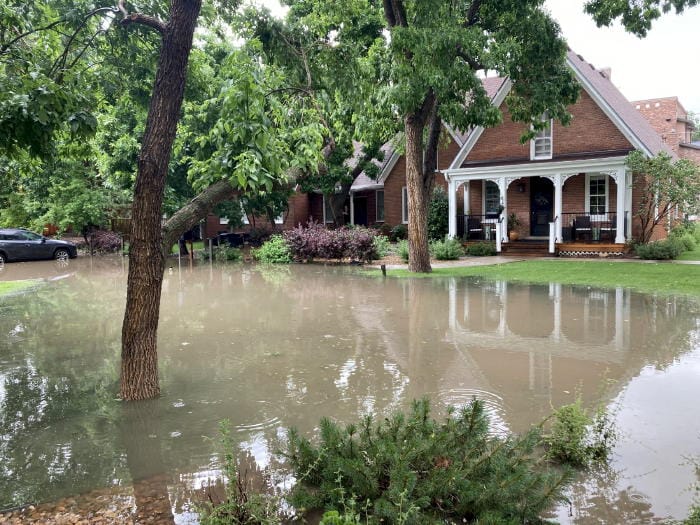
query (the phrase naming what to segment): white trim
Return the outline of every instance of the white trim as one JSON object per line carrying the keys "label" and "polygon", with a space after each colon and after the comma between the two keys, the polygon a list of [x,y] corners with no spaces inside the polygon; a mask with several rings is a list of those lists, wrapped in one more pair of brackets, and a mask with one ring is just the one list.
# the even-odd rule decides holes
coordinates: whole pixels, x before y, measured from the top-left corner
{"label": "white trim", "polygon": [[463,144],[461,140],[458,136],[455,130],[449,124],[445,123],[443,123],[443,125],[450,135],[456,144],[457,143],[460,148],[464,145]]}
{"label": "white trim", "polygon": [[407,200],[408,198],[407,191],[407,187],[403,186],[401,191],[402,199],[402,205],[401,209],[402,217],[402,224],[408,224],[408,204]]}
{"label": "white trim", "polygon": [[401,156],[398,152],[394,151],[388,162],[384,168],[380,173],[379,177],[377,178],[377,182],[383,185],[386,179],[389,175],[395,166]]}
{"label": "white trim", "polygon": [[567,56],[566,62],[573,71],[578,81],[588,94],[603,111],[610,120],[615,124],[618,129],[635,148],[641,151],[648,157],[654,157],[652,153],[625,122],[613,109],[588,80],[578,69],[572,60]]}
{"label": "white trim", "polygon": [[278,225],[284,224],[284,212],[281,212],[278,216],[274,218],[274,223]]}
{"label": "white trim", "polygon": [[539,176],[552,176],[558,173],[563,175],[583,173],[588,171],[595,172],[604,172],[613,171],[625,165],[626,157],[606,157],[608,158],[568,161],[542,162],[529,162],[521,164],[486,166],[461,168],[445,170],[444,174],[447,180],[456,180],[460,181],[477,180],[487,177],[513,176],[517,178]]}
{"label": "white trim", "polygon": [[[606,173],[585,173],[585,213],[592,216],[590,220],[604,220],[606,215],[609,211],[609,182],[610,178]],[[590,208],[590,182],[592,177],[603,177],[605,184],[605,210],[603,215],[595,214],[596,215],[591,215]]]}
{"label": "white trim", "polygon": [[[554,121],[550,117],[549,130],[549,137],[539,137],[535,136],[530,141],[530,160],[548,160],[552,159],[553,155],[554,144],[553,137],[553,133]],[[549,138],[549,150],[548,154],[543,155],[539,156],[536,155],[536,147],[535,143],[537,139],[546,139]]]}
{"label": "white trim", "polygon": [[[448,170],[456,169],[460,167],[479,139],[484,131],[484,126],[476,126],[469,134],[462,147],[450,165]],[[494,97],[492,103],[496,107],[500,107],[504,101],[512,86],[512,81],[506,78]]]}
{"label": "white trim", "polygon": [[494,212],[488,212],[486,208],[486,188],[488,183],[490,182],[495,185],[498,190],[498,194],[499,206],[502,202],[502,197],[499,185],[496,182],[488,180],[482,180],[482,211],[484,216],[488,214]]}
{"label": "white trim", "polygon": [[[385,222],[385,197],[384,188],[375,190],[375,222]],[[378,195],[380,191],[382,194],[382,211],[383,217],[379,220],[379,212],[378,214],[379,209],[378,204],[379,202]]]}
{"label": "white trim", "polygon": [[328,219],[326,211],[326,195],[322,193],[323,205],[323,217],[324,225],[327,224],[332,223],[334,222],[332,217],[331,215],[330,220]]}

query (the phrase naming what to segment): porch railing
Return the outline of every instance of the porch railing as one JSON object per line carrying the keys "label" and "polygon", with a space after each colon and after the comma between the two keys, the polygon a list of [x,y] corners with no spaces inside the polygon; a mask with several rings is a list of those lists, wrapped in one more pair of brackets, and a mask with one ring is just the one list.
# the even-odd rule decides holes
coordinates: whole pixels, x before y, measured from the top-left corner
{"label": "porch railing", "polygon": [[[576,212],[568,212],[561,215],[562,227],[562,242],[603,242],[614,243],[617,233],[617,212],[596,213]],[[623,221],[625,225],[625,231],[627,221]]]}
{"label": "porch railing", "polygon": [[478,215],[470,214],[464,215],[457,222],[457,234],[459,238],[469,241],[483,240],[486,241],[496,241],[499,218],[502,219],[498,214],[492,214]]}

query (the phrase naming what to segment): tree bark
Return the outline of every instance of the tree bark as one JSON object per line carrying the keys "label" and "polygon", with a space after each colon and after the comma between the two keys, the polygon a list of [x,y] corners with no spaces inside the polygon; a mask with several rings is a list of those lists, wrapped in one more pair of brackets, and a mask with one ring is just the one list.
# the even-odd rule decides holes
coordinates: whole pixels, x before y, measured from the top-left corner
{"label": "tree bark", "polygon": [[221,180],[208,187],[177,212],[163,225],[162,232],[163,239],[162,248],[165,257],[170,251],[170,249],[183,233],[191,229],[211,211],[215,206],[221,202],[232,199],[238,193],[228,180]]}
{"label": "tree bark", "polygon": [[431,183],[426,184],[424,175],[422,137],[424,126],[424,120],[412,115],[404,118],[406,138],[406,177],[408,204],[408,231],[409,259],[408,270],[412,272],[427,273],[431,272],[428,236],[428,208]]}
{"label": "tree bark", "polygon": [[138,164],[132,211],[130,253],[126,307],[122,330],[122,353],[120,395],[123,400],[138,400],[156,397],[160,394],[157,361],[157,333],[161,290],[164,266],[161,229],[162,202],[169,161],[184,93],[188,59],[202,0],[172,0],[170,18],[165,27],[157,72]]}

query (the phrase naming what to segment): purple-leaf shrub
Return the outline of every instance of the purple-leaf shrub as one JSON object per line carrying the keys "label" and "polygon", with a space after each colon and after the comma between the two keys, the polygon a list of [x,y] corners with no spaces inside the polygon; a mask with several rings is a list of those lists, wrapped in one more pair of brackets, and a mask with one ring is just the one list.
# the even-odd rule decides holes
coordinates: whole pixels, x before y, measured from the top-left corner
{"label": "purple-leaf shrub", "polygon": [[370,261],[376,257],[373,241],[376,232],[364,227],[343,228],[332,230],[310,220],[306,227],[300,225],[292,230],[284,232],[284,236],[295,260],[309,261],[316,258],[341,260],[346,259],[364,261]]}

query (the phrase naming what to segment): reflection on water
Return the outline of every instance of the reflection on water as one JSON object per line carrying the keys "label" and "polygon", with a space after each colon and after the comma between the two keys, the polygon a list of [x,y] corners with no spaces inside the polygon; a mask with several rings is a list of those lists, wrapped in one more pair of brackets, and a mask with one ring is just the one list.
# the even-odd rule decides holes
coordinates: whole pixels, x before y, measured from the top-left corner
{"label": "reflection on water", "polygon": [[159,357],[163,396],[159,400],[123,405],[116,400],[120,325],[124,309],[125,270],[121,259],[71,261],[69,268],[58,269],[48,263],[7,265],[0,279],[66,276],[24,294],[0,300],[0,508],[74,495],[116,485],[129,485],[136,512],[155,514],[170,522],[192,519],[187,501],[221,471],[221,459],[217,443],[218,421],[228,419],[241,452],[255,468],[281,469],[274,453],[291,425],[310,435],[324,414],[348,423],[367,413],[383,414],[407,406],[413,398],[429,395],[439,406],[464,404],[474,397],[485,400],[495,432],[522,431],[580,393],[586,404],[613,403],[622,437],[609,472],[592,474],[573,487],[571,517],[568,508],[555,512],[562,522],[622,523],[685,515],[692,494],[684,490],[696,480],[693,468],[680,465],[683,456],[700,456],[700,418],[692,417],[700,390],[700,352],[697,303],[686,299],[643,295],[624,290],[599,290],[558,286],[529,286],[461,279],[427,280],[377,280],[337,267],[303,266],[284,267],[206,266],[165,271],[159,338]]}

